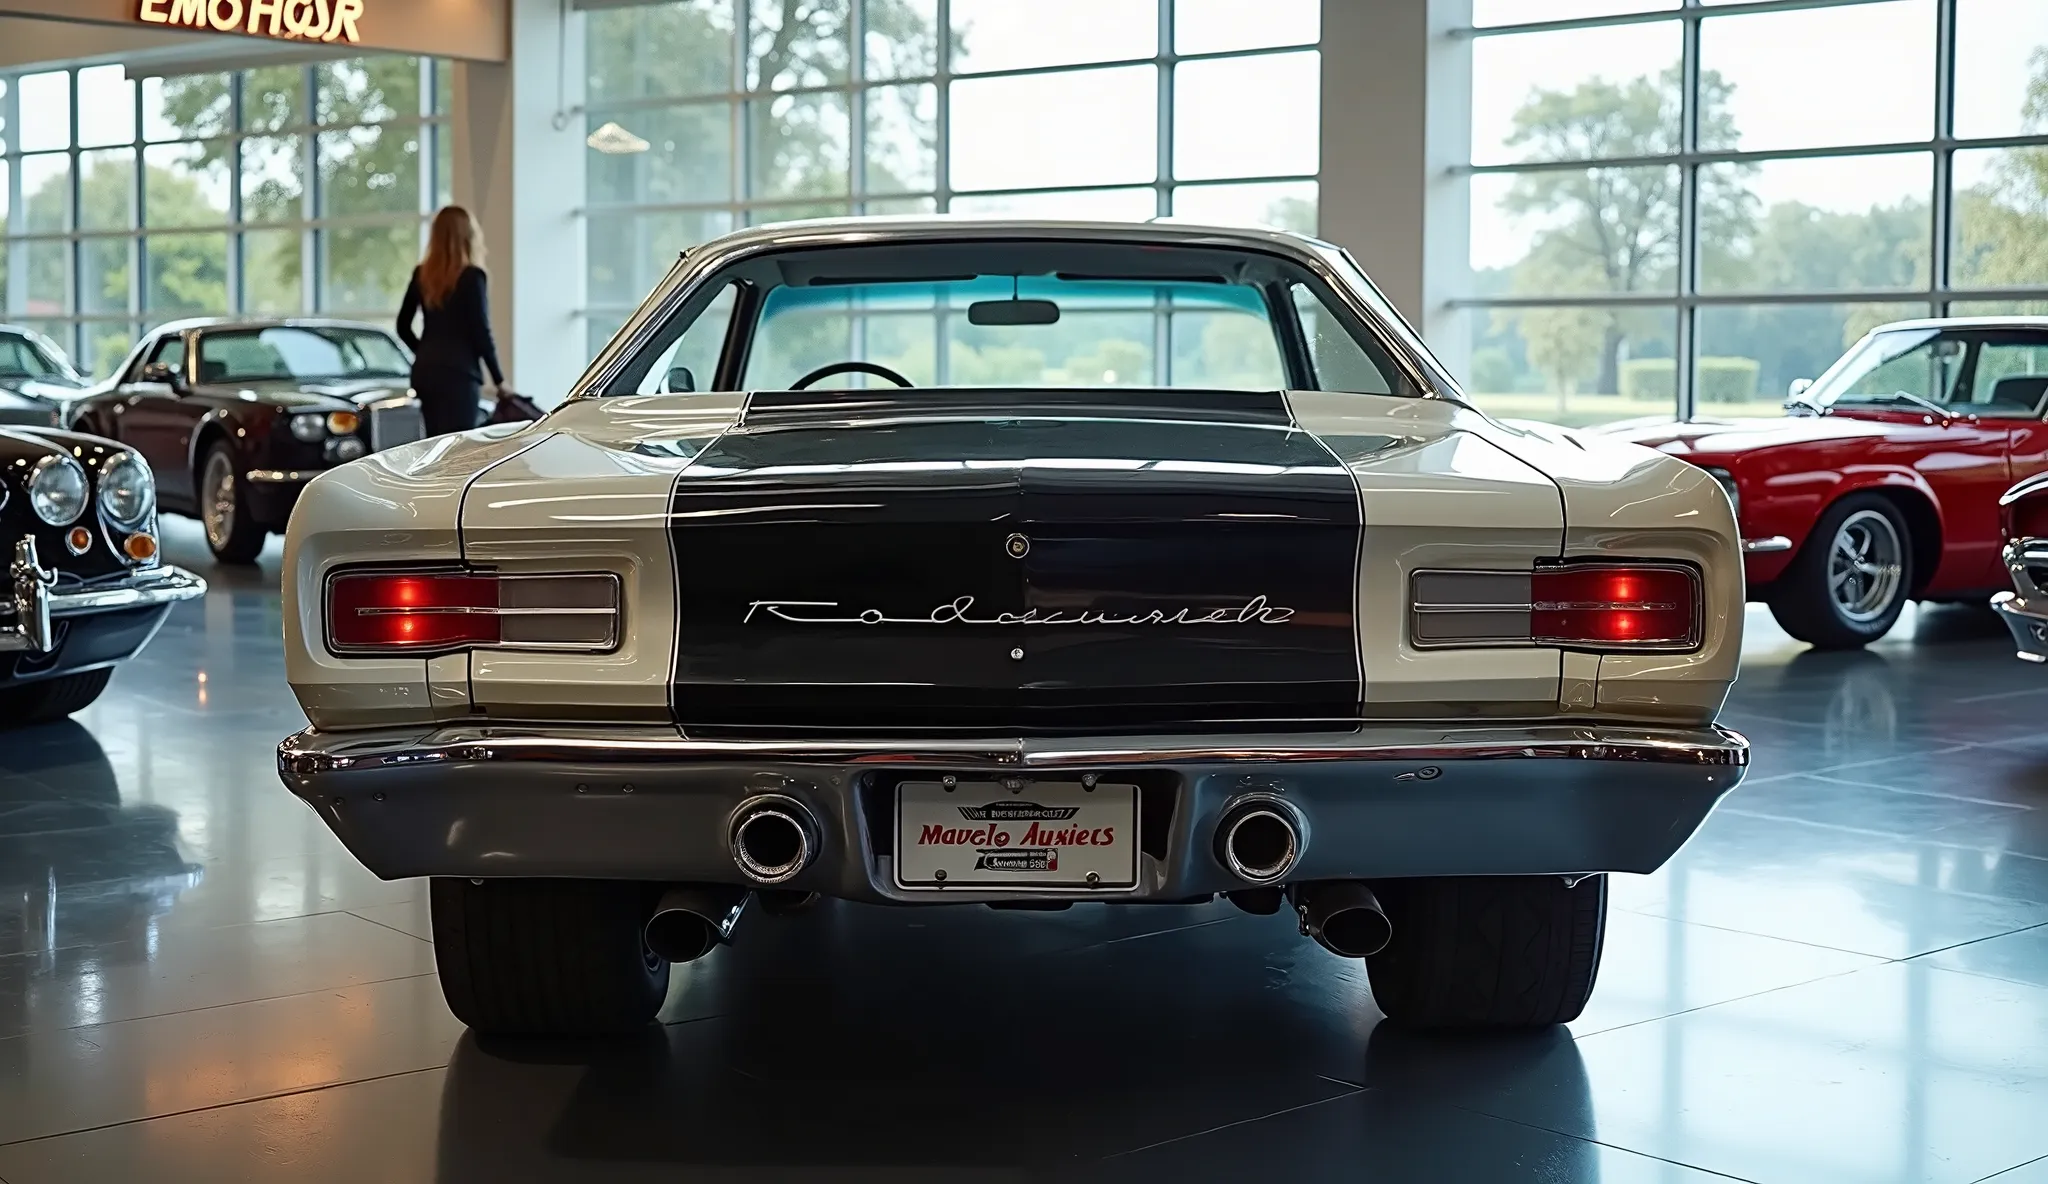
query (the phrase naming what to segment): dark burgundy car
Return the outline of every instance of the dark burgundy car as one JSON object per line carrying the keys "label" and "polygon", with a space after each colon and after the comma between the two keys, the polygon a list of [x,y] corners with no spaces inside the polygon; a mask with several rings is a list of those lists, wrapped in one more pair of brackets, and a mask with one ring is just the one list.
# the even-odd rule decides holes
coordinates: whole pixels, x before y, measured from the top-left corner
{"label": "dark burgundy car", "polygon": [[166,324],[145,335],[108,381],[72,405],[70,426],[118,441],[140,453],[152,468],[163,509],[201,519],[212,552],[225,563],[254,561],[269,533],[282,531],[303,486],[323,471],[379,450],[420,439],[424,429],[418,403],[409,390],[410,355],[391,330],[345,321],[297,319],[266,321],[193,320]]}

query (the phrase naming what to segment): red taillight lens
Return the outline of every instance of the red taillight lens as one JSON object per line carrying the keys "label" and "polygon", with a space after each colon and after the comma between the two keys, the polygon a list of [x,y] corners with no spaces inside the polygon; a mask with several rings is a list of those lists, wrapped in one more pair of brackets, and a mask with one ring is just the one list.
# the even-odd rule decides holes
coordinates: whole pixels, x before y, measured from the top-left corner
{"label": "red taillight lens", "polygon": [[496,577],[461,573],[363,573],[338,576],[331,582],[328,601],[330,643],[336,649],[358,652],[401,651],[495,644],[500,640],[499,583]]}
{"label": "red taillight lens", "polygon": [[1698,645],[1699,606],[1697,584],[1691,572],[1681,568],[1659,566],[1579,565],[1536,570],[1532,580],[1531,638],[1539,644],[1624,648],[1667,648]]}

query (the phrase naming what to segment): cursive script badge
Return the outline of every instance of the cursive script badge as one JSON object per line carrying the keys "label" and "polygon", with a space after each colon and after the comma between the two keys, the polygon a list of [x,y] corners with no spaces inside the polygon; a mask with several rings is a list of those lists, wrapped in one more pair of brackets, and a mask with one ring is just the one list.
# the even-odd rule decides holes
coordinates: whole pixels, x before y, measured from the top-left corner
{"label": "cursive script badge", "polygon": [[1153,626],[1282,625],[1296,615],[1293,608],[1274,606],[1261,594],[1242,604],[1209,608],[1184,607],[1169,611],[1158,608],[1136,613],[1114,613],[1097,610],[1043,610],[1036,608],[976,616],[973,596],[963,596],[939,605],[923,616],[891,616],[878,609],[852,609],[839,602],[763,600],[751,602],[742,623],[765,619],[805,625],[1048,626]]}

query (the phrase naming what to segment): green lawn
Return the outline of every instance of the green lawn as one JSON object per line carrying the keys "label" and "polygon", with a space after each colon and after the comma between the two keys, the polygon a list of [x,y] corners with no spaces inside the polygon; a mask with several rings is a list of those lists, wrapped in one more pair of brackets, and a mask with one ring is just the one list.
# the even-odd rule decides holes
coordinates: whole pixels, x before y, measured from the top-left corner
{"label": "green lawn", "polygon": [[[1663,401],[1633,400],[1616,395],[1578,394],[1561,397],[1554,393],[1474,393],[1472,397],[1489,413],[1498,417],[1537,420],[1574,428],[1640,418],[1672,418],[1672,407]],[[1781,398],[1740,403],[1713,403],[1699,407],[1700,418],[1768,417],[1775,418],[1783,415]]]}

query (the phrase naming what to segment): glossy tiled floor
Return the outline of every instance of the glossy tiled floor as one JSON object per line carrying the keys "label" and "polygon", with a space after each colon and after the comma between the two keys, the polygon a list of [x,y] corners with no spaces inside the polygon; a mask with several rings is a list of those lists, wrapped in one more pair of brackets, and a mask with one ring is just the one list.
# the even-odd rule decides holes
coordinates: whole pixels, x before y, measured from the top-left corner
{"label": "glossy tiled floor", "polygon": [[1305,944],[1282,917],[1247,918],[1226,905],[1131,912],[888,911],[830,906],[793,919],[748,918],[737,945],[681,973],[660,1029],[600,1047],[487,1046],[463,1035],[437,995],[420,884],[371,879],[275,781],[271,745],[302,722],[281,680],[275,548],[260,575],[213,569],[190,530],[174,529],[173,556],[215,580],[77,722],[0,738],[0,1181],[999,1180],[1788,1181],[2048,1183],[2048,732],[2048,673],[2013,661],[1995,622],[1973,610],[1930,610],[1869,654],[1806,654],[1755,613],[1749,659],[1729,720],[1757,741],[1753,776],[1673,865],[1654,877],[1618,877],[1600,992],[1571,1030],[1512,1039],[1425,1041],[1379,1027],[1359,968]]}

